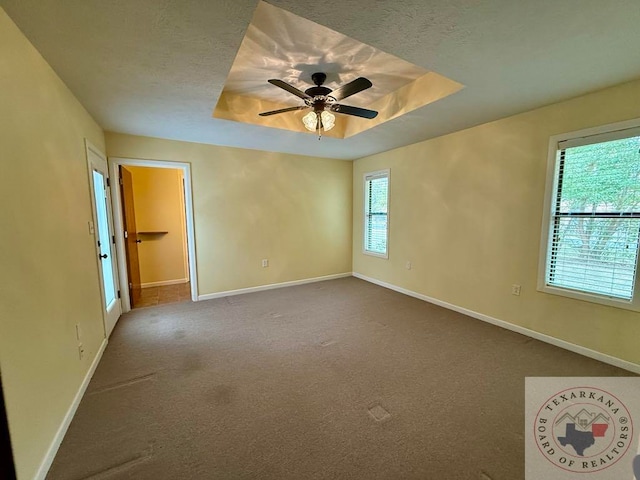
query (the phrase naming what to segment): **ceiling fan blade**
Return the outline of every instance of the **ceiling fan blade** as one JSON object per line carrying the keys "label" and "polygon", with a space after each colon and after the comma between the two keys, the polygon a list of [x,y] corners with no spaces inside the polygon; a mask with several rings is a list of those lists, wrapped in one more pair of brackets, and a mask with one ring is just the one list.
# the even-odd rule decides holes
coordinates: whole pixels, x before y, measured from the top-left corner
{"label": "ceiling fan blade", "polygon": [[371,81],[363,77],[360,77],[332,91],[329,95],[334,98],[338,101],[360,92],[367,89],[371,87],[372,85]]}
{"label": "ceiling fan blade", "polygon": [[337,104],[333,104],[330,109],[338,113],[356,116],[369,119],[373,119],[378,115],[377,111],[366,109],[352,106]]}
{"label": "ceiling fan blade", "polygon": [[287,112],[305,109],[310,107],[304,106],[295,106],[297,107],[292,107],[271,111],[263,112],[258,115],[262,116],[268,116]]}
{"label": "ceiling fan blade", "polygon": [[311,96],[289,84],[281,80],[277,79],[269,79],[268,82],[285,90],[303,99],[307,100],[312,98]]}

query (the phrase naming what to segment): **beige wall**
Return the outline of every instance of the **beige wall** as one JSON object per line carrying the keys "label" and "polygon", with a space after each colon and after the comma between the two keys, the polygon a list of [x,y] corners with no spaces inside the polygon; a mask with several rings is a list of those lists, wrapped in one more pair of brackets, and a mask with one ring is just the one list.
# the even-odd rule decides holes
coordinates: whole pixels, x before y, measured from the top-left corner
{"label": "beige wall", "polygon": [[186,232],[183,196],[183,171],[178,169],[154,168],[127,166],[126,168],[132,175],[136,227],[138,232],[166,231],[166,234],[140,234],[139,239],[143,242],[138,245],[139,265],[142,285],[178,281],[188,281],[188,270],[186,246]]}
{"label": "beige wall", "polygon": [[[354,190],[353,271],[412,291],[638,364],[640,360],[640,313],[537,292],[536,287],[549,136],[557,134],[629,119],[640,116],[640,82],[634,82],[449,135],[358,160],[354,164]],[[362,254],[363,215],[363,173],[390,167],[390,231],[388,260]],[[511,284],[522,284],[521,296],[511,296]],[[411,271],[404,268],[407,261],[412,263]]]}
{"label": "beige wall", "polygon": [[[351,272],[352,198],[352,162],[173,141],[111,133],[106,133],[108,156],[187,162],[191,163],[194,201],[195,241],[199,295],[341,273]],[[261,268],[261,259],[269,259],[269,267]]]}
{"label": "beige wall", "polygon": [[[31,479],[36,472],[102,342],[104,334],[94,238],[89,234],[88,221],[92,218],[84,137],[104,150],[103,132],[3,11],[0,9],[0,156],[3,165],[0,180],[0,326],[0,358],[10,429],[19,479]],[[84,360],[79,360],[75,324],[80,324],[85,352]]]}

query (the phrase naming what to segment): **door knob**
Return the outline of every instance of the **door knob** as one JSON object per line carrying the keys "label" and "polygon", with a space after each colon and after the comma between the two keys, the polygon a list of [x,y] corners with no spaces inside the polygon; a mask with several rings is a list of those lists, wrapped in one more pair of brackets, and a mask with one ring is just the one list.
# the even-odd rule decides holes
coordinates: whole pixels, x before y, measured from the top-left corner
{"label": "door knob", "polygon": [[108,258],[108,255],[107,254],[101,254],[98,256],[102,259],[104,259]]}
{"label": "door knob", "polygon": [[138,239],[134,241],[136,242],[134,243],[142,243],[142,240]]}

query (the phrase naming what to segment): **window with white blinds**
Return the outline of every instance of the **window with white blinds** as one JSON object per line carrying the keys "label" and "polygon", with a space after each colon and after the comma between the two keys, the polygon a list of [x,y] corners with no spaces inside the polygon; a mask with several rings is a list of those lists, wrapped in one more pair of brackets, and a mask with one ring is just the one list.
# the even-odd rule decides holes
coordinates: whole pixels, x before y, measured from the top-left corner
{"label": "window with white blinds", "polygon": [[370,254],[387,258],[388,256],[388,204],[389,182],[389,170],[384,170],[365,174],[364,179],[364,252]]}
{"label": "window with white blinds", "polygon": [[633,303],[638,273],[638,257],[640,234],[640,128],[630,128],[606,133],[562,140],[557,143],[554,182],[549,219],[549,234],[546,255],[545,286],[623,302]]}

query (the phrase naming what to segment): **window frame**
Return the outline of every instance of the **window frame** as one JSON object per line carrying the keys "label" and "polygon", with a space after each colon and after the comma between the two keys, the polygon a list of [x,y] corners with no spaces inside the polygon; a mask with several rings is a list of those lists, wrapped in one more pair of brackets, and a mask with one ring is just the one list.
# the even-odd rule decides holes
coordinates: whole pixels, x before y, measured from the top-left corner
{"label": "window frame", "polygon": [[[363,254],[380,258],[389,259],[389,242],[390,220],[390,189],[391,185],[390,176],[390,169],[383,169],[374,171],[363,173],[363,226],[362,249]],[[368,181],[378,178],[383,178],[387,177],[387,212],[386,216],[387,220],[386,231],[386,249],[385,253],[375,252],[367,249],[367,238],[366,234],[367,224],[367,207],[368,203],[367,186]]]}
{"label": "window frame", "polygon": [[[640,312],[640,251],[637,258],[635,282],[632,299],[629,301],[595,293],[590,293],[548,285],[547,280],[550,262],[548,257],[551,243],[551,225],[554,215],[554,203],[559,181],[559,165],[557,153],[561,142],[580,142],[581,138],[599,136],[603,137],[594,143],[600,143],[607,141],[607,137],[616,138],[627,138],[638,134],[621,135],[622,131],[640,128],[640,118],[626,121],[609,124],[551,136],[549,141],[543,215],[542,222],[538,274],[537,290],[541,292],[604,305]],[[565,144],[563,148],[569,148]]]}

